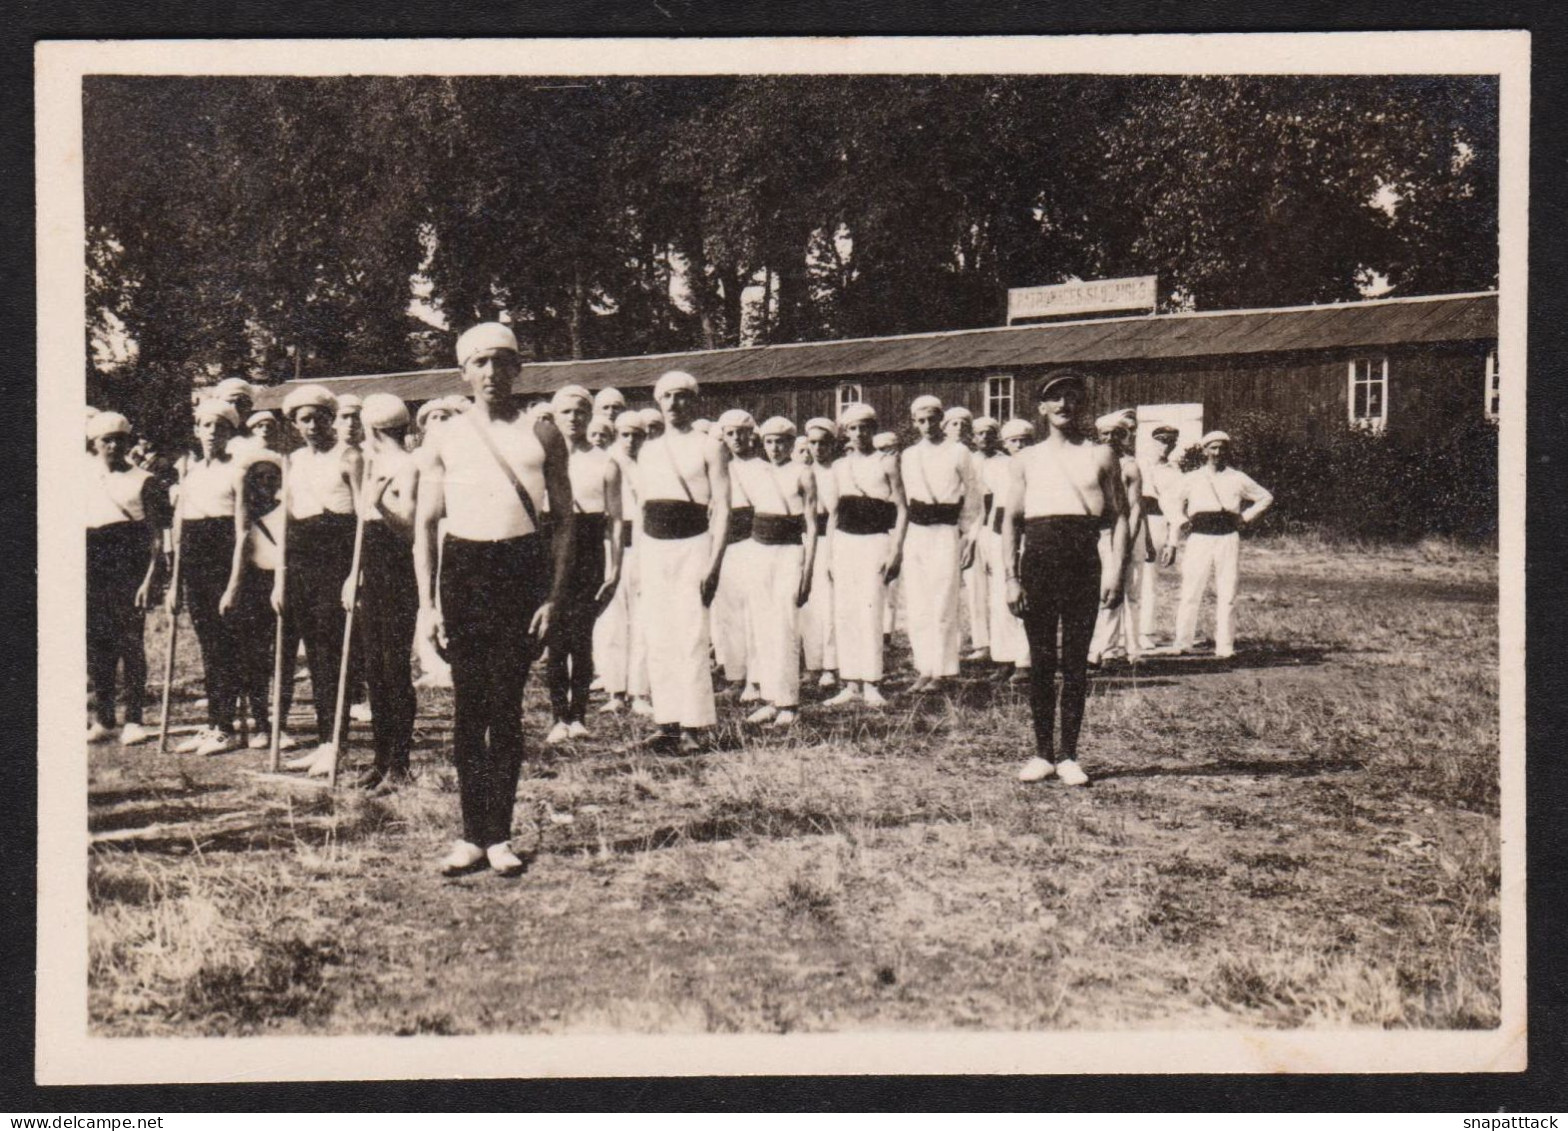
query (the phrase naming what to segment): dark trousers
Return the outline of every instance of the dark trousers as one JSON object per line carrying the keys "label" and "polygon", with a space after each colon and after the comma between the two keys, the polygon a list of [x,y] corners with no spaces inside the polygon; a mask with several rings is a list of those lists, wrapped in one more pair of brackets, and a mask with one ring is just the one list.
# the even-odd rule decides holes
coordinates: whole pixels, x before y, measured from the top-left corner
{"label": "dark trousers", "polygon": [[529,621],[550,590],[551,566],[548,544],[540,535],[491,542],[474,541],[448,536],[444,544],[440,590],[454,689],[453,756],[459,784],[464,839],[483,848],[508,841],[524,748],[521,719],[523,695],[534,649],[528,635]]}
{"label": "dark trousers", "polygon": [[593,630],[598,610],[596,600],[605,573],[604,515],[596,514],[577,514],[574,525],[574,562],[572,574],[563,588],[559,607],[552,608],[547,675],[552,711],[556,721],[579,722],[584,720],[593,676]]}
{"label": "dark trousers", "polygon": [[287,719],[292,701],[294,660],[303,641],[310,674],[319,743],[329,743],[333,738],[336,706],[346,716],[348,702],[336,703],[346,615],[342,605],[342,588],[351,568],[355,520],[351,515],[329,514],[291,521],[287,537],[288,568],[286,584],[282,718]]}
{"label": "dark trousers", "polygon": [[1053,735],[1056,700],[1055,676],[1059,665],[1062,677],[1060,697],[1060,759],[1074,760],[1087,697],[1087,657],[1098,614],[1101,566],[1097,548],[1099,529],[1097,519],[1085,516],[1063,516],[1027,520],[1019,577],[1027,605],[1023,620],[1031,654],[1030,701],[1037,752],[1054,763]]}
{"label": "dark trousers", "polygon": [[123,663],[125,684],[125,721],[142,724],[147,675],[144,645],[144,611],[135,606],[135,595],[150,565],[147,529],[140,523],[129,521],[87,530],[87,576],[86,595],[88,672],[93,688],[94,719],[107,728],[116,727],[116,675]]}
{"label": "dark trousers", "polygon": [[237,656],[237,697],[241,707],[248,707],[259,728],[270,728],[270,688],[273,671],[276,615],[271,606],[271,594],[275,579],[274,571],[249,567],[245,569],[228,621]]}
{"label": "dark trousers", "polygon": [[382,773],[406,774],[417,707],[413,685],[411,658],[419,605],[411,547],[383,522],[366,523],[362,552],[362,581],[356,620],[355,647],[362,648],[364,672],[371,709],[375,768]]}
{"label": "dark trousers", "polygon": [[239,687],[239,657],[230,625],[218,612],[219,601],[228,583],[235,543],[233,517],[187,519],[182,523],[181,576],[185,604],[194,627],[202,657],[207,706],[208,725],[228,734],[233,730],[236,697]]}

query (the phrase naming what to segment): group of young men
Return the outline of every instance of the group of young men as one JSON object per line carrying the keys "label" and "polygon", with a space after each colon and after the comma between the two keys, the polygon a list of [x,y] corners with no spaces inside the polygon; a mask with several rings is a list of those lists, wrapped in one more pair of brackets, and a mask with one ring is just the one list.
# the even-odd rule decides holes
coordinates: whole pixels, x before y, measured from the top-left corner
{"label": "group of young men", "polygon": [[[320,384],[293,388],[281,409],[299,444],[288,455],[276,416],[252,412],[249,386],[226,380],[195,407],[197,450],[183,460],[171,512],[182,590],[202,651],[209,723],[186,747],[209,755],[235,748],[246,707],[258,724],[252,746],[268,745],[271,638],[281,616],[283,720],[299,644],[304,644],[315,704],[317,744],[289,766],[320,774],[336,760],[351,668],[367,687],[376,758],[361,783],[387,789],[406,776],[416,706],[411,657],[418,652],[423,683],[450,684],[463,831],[440,868],[453,874],[485,866],[512,875],[523,867],[508,843],[523,752],[522,699],[531,664],[547,650],[553,744],[586,737],[590,688],[603,688],[605,713],[630,709],[653,720],[652,745],[688,752],[702,749],[723,698],[754,704],[746,723],[781,730],[797,722],[804,684],[821,689],[823,707],[881,707],[894,593],[899,587],[918,694],[938,689],[960,671],[960,603],[967,600],[972,659],[995,662],[997,678],[1028,684],[1036,743],[1019,780],[1087,781],[1076,757],[1090,668],[1120,651],[1134,661],[1154,643],[1154,571],[1187,545],[1173,651],[1191,650],[1208,571],[1218,571],[1217,656],[1232,654],[1238,527],[1256,519],[1272,499],[1229,463],[1224,433],[1204,436],[1205,467],[1184,475],[1172,462],[1174,430],[1154,430],[1162,452],[1146,473],[1133,455],[1134,414],[1102,417],[1095,437],[1079,427],[1084,379],[1062,372],[1038,385],[1038,423],[982,419],[923,395],[909,407],[916,440],[903,449],[866,403],[796,425],[732,408],[711,422],[698,417],[698,381],[685,371],[666,372],[653,387],[657,409],[631,410],[617,390],[566,386],[529,408],[512,396],[522,357],[509,327],[485,322],[460,335],[456,353],[470,396],[427,402],[414,420],[396,396],[337,397]],[[140,614],[162,581],[161,527],[169,511],[147,473],[128,464],[129,422],[110,412],[88,420],[100,485],[89,512],[89,642],[97,740],[113,731],[115,662],[135,685],[122,742],[147,738],[140,714]]]}

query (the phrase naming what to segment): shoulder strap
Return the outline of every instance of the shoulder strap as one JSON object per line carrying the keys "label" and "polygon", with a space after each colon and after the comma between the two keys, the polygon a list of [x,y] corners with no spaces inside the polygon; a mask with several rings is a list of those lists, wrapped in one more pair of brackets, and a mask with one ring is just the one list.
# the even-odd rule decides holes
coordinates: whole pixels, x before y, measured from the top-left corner
{"label": "shoulder strap", "polygon": [[464,413],[465,418],[469,419],[475,432],[479,435],[485,447],[514,490],[530,521],[537,532],[541,528],[536,508],[530,496],[513,469],[501,454],[488,430],[478,418],[478,413]]}
{"label": "shoulder strap", "polygon": [[911,450],[913,457],[912,461],[915,465],[922,485],[932,505],[937,503],[935,490],[930,485],[925,466],[925,451],[931,446],[922,443],[914,446]]}
{"label": "shoulder strap", "polygon": [[780,502],[781,508],[779,513],[789,515],[788,501],[779,483],[777,470],[769,460],[764,466],[763,471]]}
{"label": "shoulder strap", "polygon": [[688,501],[695,503],[695,498],[680,469],[674,455],[673,449],[667,435],[661,437],[661,448],[665,453],[676,480],[681,489],[686,496]]}
{"label": "shoulder strap", "polygon": [[1211,494],[1222,513],[1231,513],[1225,505],[1218,492],[1214,473],[1209,467],[1205,466],[1203,474]]}
{"label": "shoulder strap", "polygon": [[1052,446],[1043,442],[1040,446],[1044,451],[1045,456],[1050,459],[1074,493],[1083,509],[1086,516],[1094,517],[1094,512],[1092,507],[1084,494],[1073,479],[1068,469],[1062,460],[1059,452]]}

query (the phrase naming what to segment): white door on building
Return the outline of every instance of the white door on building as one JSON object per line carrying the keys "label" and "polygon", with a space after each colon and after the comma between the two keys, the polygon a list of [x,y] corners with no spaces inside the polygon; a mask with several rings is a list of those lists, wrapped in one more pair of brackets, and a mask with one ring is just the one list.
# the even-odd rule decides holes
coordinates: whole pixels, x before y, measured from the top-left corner
{"label": "white door on building", "polygon": [[1136,454],[1141,464],[1151,462],[1158,449],[1150,435],[1156,427],[1169,426],[1177,428],[1180,434],[1174,455],[1178,456],[1190,446],[1197,444],[1203,434],[1203,405],[1199,403],[1139,405],[1136,409],[1137,423],[1137,441]]}

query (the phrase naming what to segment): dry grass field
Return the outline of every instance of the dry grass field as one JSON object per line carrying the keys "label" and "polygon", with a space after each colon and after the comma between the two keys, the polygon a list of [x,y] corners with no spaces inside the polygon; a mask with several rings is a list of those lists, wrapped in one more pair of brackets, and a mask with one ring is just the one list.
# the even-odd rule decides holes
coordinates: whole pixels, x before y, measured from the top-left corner
{"label": "dry grass field", "polygon": [[[1017,784],[1013,773],[1029,751],[1025,699],[975,677],[950,698],[895,703],[883,713],[808,707],[791,735],[746,733],[728,706],[719,749],[694,757],[644,753],[639,721],[591,719],[593,741],[531,752],[519,791],[517,845],[530,859],[524,877],[440,879],[432,870],[456,827],[455,778],[447,762],[447,701],[422,697],[416,785],[384,799],[257,783],[265,754],[247,752],[201,760],[109,744],[90,753],[90,1023],[98,1035],[696,1032],[1187,1027],[1492,1027],[1499,1021],[1496,557],[1446,545],[1355,550],[1276,540],[1248,544],[1239,614],[1242,653],[1228,670],[1203,657],[1160,659],[1095,680],[1082,748],[1089,788]],[[196,667],[184,663],[179,719],[195,721]],[[540,688],[529,687],[528,733],[541,737],[547,721]]]}

